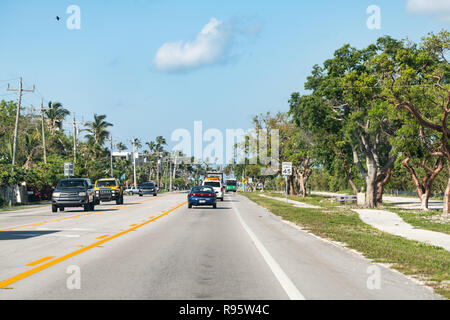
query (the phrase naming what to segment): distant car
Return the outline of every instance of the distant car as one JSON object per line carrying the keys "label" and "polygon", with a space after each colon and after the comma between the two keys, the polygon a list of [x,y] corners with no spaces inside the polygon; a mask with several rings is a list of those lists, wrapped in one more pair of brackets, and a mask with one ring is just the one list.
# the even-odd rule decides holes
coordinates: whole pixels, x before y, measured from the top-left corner
{"label": "distant car", "polygon": [[143,182],[139,188],[139,192],[138,193],[140,197],[141,197],[147,194],[152,194],[153,196],[157,196],[157,189],[156,185],[152,182],[145,182],[144,184]]}
{"label": "distant car", "polygon": [[194,187],[193,187],[188,195],[188,207],[189,209],[193,207],[194,206],[211,206],[216,209],[216,193],[213,188],[214,187],[204,186],[196,186]]}
{"label": "distant car", "polygon": [[221,200],[222,202],[224,199],[224,189],[222,184],[219,179],[210,178],[206,178],[203,182],[202,185],[204,186],[208,186],[213,188],[215,192],[217,198]]}
{"label": "distant car", "polygon": [[139,192],[139,188],[137,187],[132,186],[134,187],[130,187],[125,190],[128,193],[134,195],[134,194],[138,194]]}
{"label": "distant car", "polygon": [[63,211],[67,207],[83,207],[85,212],[86,211],[94,210],[95,206],[95,199],[94,188],[91,181],[89,179],[79,178],[72,178],[68,179],[63,179],[59,181],[52,195],[52,212],[57,212],[57,210]]}

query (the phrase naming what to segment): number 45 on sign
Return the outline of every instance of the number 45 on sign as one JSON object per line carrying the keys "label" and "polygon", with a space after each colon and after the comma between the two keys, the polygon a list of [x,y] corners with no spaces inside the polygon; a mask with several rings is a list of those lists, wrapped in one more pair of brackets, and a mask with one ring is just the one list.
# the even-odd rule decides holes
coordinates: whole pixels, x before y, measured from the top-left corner
{"label": "number 45 on sign", "polygon": [[282,175],[284,176],[288,176],[292,175],[292,162],[283,162],[282,165]]}

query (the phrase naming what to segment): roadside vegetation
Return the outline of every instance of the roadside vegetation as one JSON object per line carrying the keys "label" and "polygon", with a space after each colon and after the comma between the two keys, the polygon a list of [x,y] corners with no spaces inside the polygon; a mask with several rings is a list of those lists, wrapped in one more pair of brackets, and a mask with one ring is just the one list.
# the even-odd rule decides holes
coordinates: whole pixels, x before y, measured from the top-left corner
{"label": "roadside vegetation", "polygon": [[[376,229],[364,223],[355,212],[351,211],[351,206],[342,206],[328,198],[319,196],[295,197],[289,197],[292,199],[319,206],[320,209],[297,208],[286,202],[264,198],[257,193],[248,192],[243,194],[259,205],[266,208],[274,214],[294,223],[314,234],[327,239],[338,242],[349,248],[354,249],[375,262],[386,264],[390,267],[414,278],[433,288],[435,292],[450,300],[450,253],[442,248],[407,239],[389,234]],[[268,195],[280,197],[280,194],[265,193]]]}
{"label": "roadside vegetation", "polygon": [[[279,139],[280,161],[293,163],[293,174],[288,178],[287,185],[290,194],[306,197],[310,190],[331,191],[346,190],[354,194],[365,192],[365,207],[374,208],[381,203],[385,192],[407,191],[417,193],[424,211],[428,210],[428,201],[432,196],[444,197],[443,215],[449,217],[448,198],[450,194],[450,131],[449,126],[450,100],[450,33],[445,29],[437,34],[430,33],[417,43],[385,36],[365,48],[359,49],[348,44],[337,49],[325,62],[313,66],[310,74],[305,80],[305,93],[295,92],[290,95],[288,112],[273,115],[269,113],[256,116],[253,121],[253,128],[272,137],[271,130],[278,130]],[[244,151],[248,160],[246,164],[234,166],[238,177],[251,177],[254,185],[266,190],[282,190],[286,187],[280,175],[271,176],[266,174],[271,164],[257,164],[252,156],[257,148],[241,143],[240,150]],[[269,152],[273,146],[271,141],[268,145]],[[273,169],[279,174],[278,168]]]}
{"label": "roadside vegetation", "polygon": [[[169,188],[170,176],[174,173],[173,162],[167,149],[167,140],[160,135],[153,140],[143,143],[139,138],[132,141],[116,141],[110,142],[114,125],[107,120],[107,115],[94,114],[92,120],[77,124],[77,136],[73,136],[74,131],[64,129],[64,123],[68,124],[72,122],[70,118],[71,113],[61,102],[49,102],[45,109],[42,113],[36,113],[28,108],[22,107],[19,120],[17,153],[14,166],[12,165],[13,151],[13,137],[17,107],[17,102],[0,100],[0,208],[6,208],[8,204],[2,196],[2,189],[7,187],[25,183],[29,191],[34,194],[27,199],[34,203],[51,198],[52,189],[60,179],[64,178],[64,162],[74,162],[74,176],[89,178],[94,182],[99,179],[113,177],[120,179],[124,185],[134,185],[132,157],[124,158],[113,158],[113,174],[110,169],[111,153],[127,151],[134,148],[128,146],[134,144],[137,152],[147,159],[146,163],[136,166],[136,177],[138,185],[146,181],[155,181],[160,187],[162,192]],[[198,178],[211,167],[207,166],[178,163],[175,169],[175,177],[172,181],[174,186],[184,188],[192,183],[190,177]]]}

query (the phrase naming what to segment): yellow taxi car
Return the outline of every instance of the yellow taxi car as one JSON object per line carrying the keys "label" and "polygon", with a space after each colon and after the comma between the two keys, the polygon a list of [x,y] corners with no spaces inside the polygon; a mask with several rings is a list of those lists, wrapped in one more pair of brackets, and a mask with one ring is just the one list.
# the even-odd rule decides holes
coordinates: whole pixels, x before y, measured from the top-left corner
{"label": "yellow taxi car", "polygon": [[116,204],[123,204],[124,200],[123,195],[123,189],[121,185],[119,180],[114,178],[109,178],[105,179],[101,179],[96,181],[94,191],[95,189],[95,201],[97,205],[101,202],[105,202],[116,201]]}

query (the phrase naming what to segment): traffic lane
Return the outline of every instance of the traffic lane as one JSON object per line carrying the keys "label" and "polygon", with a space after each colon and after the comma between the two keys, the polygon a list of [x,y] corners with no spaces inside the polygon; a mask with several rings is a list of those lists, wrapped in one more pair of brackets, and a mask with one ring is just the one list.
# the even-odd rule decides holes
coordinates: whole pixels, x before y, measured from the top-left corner
{"label": "traffic lane", "polygon": [[[268,211],[241,195],[237,195],[229,200],[239,211],[243,219],[249,226],[271,254],[301,293],[308,299],[441,299],[438,295],[434,294],[430,289],[420,285],[409,279],[404,275],[372,262],[355,252],[336,244],[322,240],[311,234],[282,222],[280,218],[273,215]],[[380,289],[369,284],[376,278],[370,277],[380,271]]]}
{"label": "traffic lane", "polygon": [[47,257],[60,257],[70,252],[83,248],[103,239],[143,223],[171,209],[177,204],[184,201],[184,196],[172,194],[165,197],[146,199],[144,203],[137,205],[121,205],[117,211],[109,211],[79,218],[50,223],[44,227],[36,227],[10,231],[0,231],[0,239],[3,235],[4,240],[0,241],[0,281],[10,278],[27,271],[26,264]]}
{"label": "traffic lane", "polygon": [[[27,209],[14,211],[10,211],[0,214],[0,231],[7,231],[18,230],[27,227],[34,227],[34,224],[44,224],[66,220],[76,216],[85,216],[97,213],[115,210],[118,205],[114,202],[105,202],[96,206],[94,211],[89,211],[85,212],[82,208],[66,208],[64,212],[51,213],[51,205],[32,209]],[[138,204],[148,199],[148,197],[126,196],[124,201],[124,205]],[[161,198],[169,194],[164,194],[154,198]]]}
{"label": "traffic lane", "polygon": [[[187,208],[187,204],[154,223],[148,225],[122,238],[115,239],[99,248],[83,253],[55,266],[50,270],[45,270],[31,277],[16,287],[8,298],[43,299],[287,299],[287,296],[251,240],[243,229],[231,206],[225,202],[219,202],[217,209],[202,207]],[[70,265],[80,266],[81,275],[81,290],[69,290],[65,284],[69,276],[66,272]]]}

